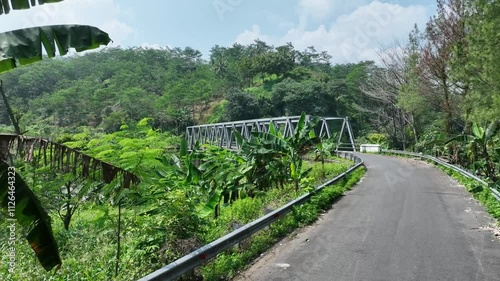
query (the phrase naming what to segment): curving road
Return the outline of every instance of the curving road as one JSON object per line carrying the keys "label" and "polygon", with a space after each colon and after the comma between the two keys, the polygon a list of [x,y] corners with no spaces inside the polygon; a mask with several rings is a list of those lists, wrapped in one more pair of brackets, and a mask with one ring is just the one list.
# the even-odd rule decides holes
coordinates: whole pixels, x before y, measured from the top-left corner
{"label": "curving road", "polygon": [[343,198],[313,226],[306,229],[292,238],[285,240],[264,255],[236,279],[257,281],[288,280],[310,281],[341,280],[399,281],[406,280],[464,280],[500,280],[500,241],[486,227],[494,222],[478,203],[455,181],[436,168],[421,161],[375,155],[363,155],[368,170],[364,180]]}

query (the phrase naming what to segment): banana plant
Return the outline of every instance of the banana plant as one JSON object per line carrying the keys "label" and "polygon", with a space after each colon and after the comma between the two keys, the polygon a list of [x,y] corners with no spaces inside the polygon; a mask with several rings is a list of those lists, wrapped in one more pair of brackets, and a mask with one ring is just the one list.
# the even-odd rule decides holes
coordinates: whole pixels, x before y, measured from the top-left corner
{"label": "banana plant", "polygon": [[78,52],[96,48],[102,45],[107,45],[111,40],[108,34],[101,30],[95,27],[84,25],[53,25],[51,26],[33,27],[0,33],[0,41],[2,44],[0,51],[0,73],[13,69],[20,65],[27,65],[42,60],[43,56],[43,49],[45,50],[49,58],[55,57],[57,49],[61,56],[66,55],[71,47]]}
{"label": "banana plant", "polygon": [[63,1],[64,0],[37,0],[39,1],[33,0],[3,0],[1,1],[0,2],[0,15],[9,13],[11,9],[15,10],[28,9],[36,5],[37,1],[39,5],[42,5],[46,3],[55,3]]}
{"label": "banana plant", "polygon": [[250,182],[254,182],[258,190],[264,190],[270,187],[272,182],[281,181],[282,183],[285,179],[289,179],[295,184],[295,188],[298,189],[302,178],[306,177],[310,170],[302,171],[302,156],[315,146],[320,142],[320,138],[315,135],[314,130],[319,120],[317,118],[307,121],[307,116],[303,112],[292,136],[288,138],[284,138],[271,122],[268,132],[252,132],[250,140],[243,140],[242,136],[237,132],[235,133],[238,144],[241,148],[241,153],[247,158],[247,162],[254,167],[247,176]]}
{"label": "banana plant", "polygon": [[[336,146],[332,141],[326,141],[322,139],[316,146],[314,152],[316,156],[314,161],[321,161],[322,167],[322,178],[325,178],[325,159],[330,156],[331,156],[331,152],[335,150]],[[333,139],[337,139],[334,136]]]}
{"label": "banana plant", "polygon": [[473,169],[477,171],[484,170],[486,176],[490,178],[494,182],[498,180],[498,177],[495,171],[495,167],[493,159],[495,155],[495,151],[492,153],[489,152],[489,147],[493,145],[493,141],[496,134],[500,128],[500,121],[494,121],[486,128],[482,127],[475,123],[472,125],[472,135],[463,134],[455,137],[447,141],[446,145],[455,143],[464,144],[466,151],[464,151],[466,157],[468,161],[461,161],[468,164]]}
{"label": "banana plant", "polygon": [[0,159],[0,198],[2,205],[7,211],[7,215],[9,222],[16,223],[27,229],[30,229],[26,237],[41,264],[47,271],[61,264],[58,248],[52,232],[51,223],[51,219],[35,195],[22,178],[9,164]]}
{"label": "banana plant", "polygon": [[219,216],[221,203],[229,204],[240,198],[241,192],[245,190],[248,186],[243,180],[245,171],[244,164],[244,159],[236,155],[232,152],[213,146],[205,145],[202,150],[197,143],[194,148],[190,153],[187,149],[187,140],[181,140],[180,156],[172,155],[170,165],[173,169],[166,171],[159,170],[157,172],[160,177],[167,178],[173,173],[177,179],[183,182],[190,192],[196,192],[198,197],[204,197],[207,199],[199,201],[198,214],[202,217],[206,217],[213,214],[216,219]]}
{"label": "banana plant", "polygon": [[[196,143],[194,149],[190,152],[188,149],[188,145],[186,140],[182,138],[181,142],[179,156],[175,155],[171,156],[170,166],[174,168],[173,170],[176,175],[181,178],[184,184],[191,185],[198,185],[202,175],[202,173],[197,166],[197,162],[200,162],[203,156],[203,152],[199,148],[199,143]],[[157,170],[159,176],[163,177],[167,177],[168,171]]]}
{"label": "banana plant", "polygon": [[202,173],[202,177],[199,185],[208,193],[208,199],[206,203],[201,206],[200,213],[203,217],[213,213],[215,218],[219,216],[221,203],[230,204],[240,198],[240,193],[246,189],[247,185],[243,180],[245,176],[244,159],[233,152],[229,151],[213,146],[207,146],[205,150],[205,155],[199,168]]}
{"label": "banana plant", "polygon": [[[235,133],[238,144],[241,148],[240,155],[245,159],[246,171],[245,175],[248,182],[253,184],[257,192],[265,191],[271,187],[273,183],[282,186],[289,176],[289,168],[284,159],[287,157],[289,149],[287,143],[280,133],[275,128],[271,122],[269,132],[252,132],[250,140],[244,140],[242,136],[237,132]],[[255,196],[252,190],[248,195]]]}
{"label": "banana plant", "polygon": [[300,186],[300,180],[305,177],[310,172],[311,168],[305,171],[302,171],[302,156],[308,153],[314,147],[321,142],[321,138],[317,137],[314,131],[314,129],[319,122],[319,118],[314,118],[306,122],[306,117],[305,113],[302,113],[293,135],[288,139],[289,146],[291,177],[294,182],[296,190],[298,190]]}

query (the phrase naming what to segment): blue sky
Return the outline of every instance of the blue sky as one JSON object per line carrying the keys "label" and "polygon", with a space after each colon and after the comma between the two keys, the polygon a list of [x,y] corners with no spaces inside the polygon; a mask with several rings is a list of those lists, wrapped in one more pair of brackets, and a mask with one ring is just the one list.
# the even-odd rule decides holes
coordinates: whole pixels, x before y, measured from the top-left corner
{"label": "blue sky", "polygon": [[210,48],[215,45],[228,46],[236,42],[247,44],[258,38],[276,46],[290,42],[302,50],[309,46],[315,46],[317,50],[330,52],[335,63],[354,62],[366,59],[376,59],[379,47],[396,39],[405,39],[415,23],[423,29],[427,20],[435,13],[435,0],[402,1],[398,0],[260,0],[67,0],[57,4],[45,5],[24,11],[12,11],[8,16],[0,16],[0,32],[31,26],[41,25],[71,23],[94,25],[109,33],[113,41],[112,46],[181,47],[190,46],[203,52],[204,57],[208,57]]}

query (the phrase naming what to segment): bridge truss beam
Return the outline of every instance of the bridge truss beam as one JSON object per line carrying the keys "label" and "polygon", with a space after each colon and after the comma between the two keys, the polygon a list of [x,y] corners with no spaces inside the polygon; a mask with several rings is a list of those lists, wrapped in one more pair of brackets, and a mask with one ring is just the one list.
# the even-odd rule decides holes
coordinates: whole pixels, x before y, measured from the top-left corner
{"label": "bridge truss beam", "polygon": [[[270,124],[273,123],[274,127],[281,131],[284,137],[289,137],[293,135],[296,126],[301,116],[291,116],[287,117],[269,118],[248,120],[191,126],[186,128],[186,138],[190,151],[194,148],[197,142],[200,144],[211,144],[228,149],[239,149],[234,132],[236,131],[246,139],[250,139],[252,131],[259,132],[269,132]],[[337,142],[337,150],[349,150],[356,151],[353,132],[348,117],[320,117],[316,130],[320,137],[331,139],[335,137]],[[334,124],[338,126],[341,121],[340,132],[334,128]],[[342,142],[344,135],[348,142]],[[306,120],[310,120],[310,116],[306,116]]]}

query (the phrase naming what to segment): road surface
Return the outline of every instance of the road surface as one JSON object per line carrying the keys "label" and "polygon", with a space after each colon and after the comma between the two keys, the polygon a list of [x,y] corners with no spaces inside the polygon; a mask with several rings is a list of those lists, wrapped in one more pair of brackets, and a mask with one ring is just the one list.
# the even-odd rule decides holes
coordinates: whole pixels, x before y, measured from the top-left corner
{"label": "road surface", "polygon": [[239,281],[257,281],[290,280],[307,281],[344,280],[355,281],[450,280],[460,281],[485,280],[500,281],[500,240],[486,227],[494,222],[479,204],[455,181],[433,166],[416,160],[374,155],[362,155],[368,169],[365,178],[314,225],[305,229],[292,238],[285,239],[253,264],[250,268],[235,279]]}

